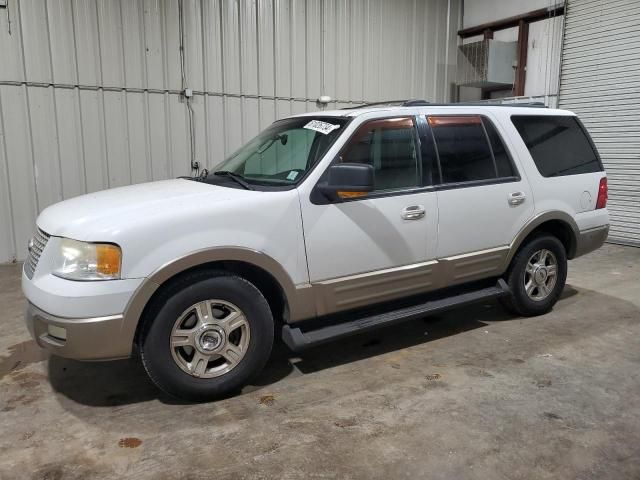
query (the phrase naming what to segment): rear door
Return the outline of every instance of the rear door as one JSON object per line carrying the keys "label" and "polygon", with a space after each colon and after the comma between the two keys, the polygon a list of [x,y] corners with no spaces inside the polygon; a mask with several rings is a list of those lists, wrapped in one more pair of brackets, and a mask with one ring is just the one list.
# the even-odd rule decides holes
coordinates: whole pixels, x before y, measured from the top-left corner
{"label": "rear door", "polygon": [[508,246],[534,213],[532,193],[527,182],[521,175],[495,124],[489,117],[482,115],[432,115],[427,117],[427,125],[434,144],[433,181],[437,192],[439,213],[437,258],[452,262],[451,278],[455,283],[500,274],[500,269],[508,252]]}

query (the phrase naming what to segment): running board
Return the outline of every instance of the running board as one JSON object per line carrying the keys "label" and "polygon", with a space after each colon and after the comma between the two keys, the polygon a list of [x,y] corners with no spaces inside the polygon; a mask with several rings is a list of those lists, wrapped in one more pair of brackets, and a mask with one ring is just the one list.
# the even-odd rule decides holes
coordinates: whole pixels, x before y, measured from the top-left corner
{"label": "running board", "polygon": [[508,285],[500,278],[495,286],[475,290],[402,308],[381,314],[367,316],[344,322],[327,325],[304,331],[299,327],[286,325],[282,328],[282,338],[285,344],[294,351],[298,351],[334,340],[392,325],[447,310],[456,307],[484,300],[501,297],[510,293]]}

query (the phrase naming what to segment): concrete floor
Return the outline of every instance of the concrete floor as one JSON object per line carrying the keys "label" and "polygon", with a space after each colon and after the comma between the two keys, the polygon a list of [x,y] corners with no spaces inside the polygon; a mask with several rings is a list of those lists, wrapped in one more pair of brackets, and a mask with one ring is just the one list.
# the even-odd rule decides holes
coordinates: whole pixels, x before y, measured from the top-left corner
{"label": "concrete floor", "polygon": [[640,471],[640,249],[608,245],[596,253],[572,262],[565,294],[552,313],[540,318],[513,318],[492,303],[467,308],[318,348],[296,359],[281,345],[258,383],[236,397],[210,404],[184,405],[158,394],[137,362],[83,363],[45,356],[29,338],[22,322],[23,299],[19,287],[19,266],[0,266],[0,479],[50,479],[194,479],[259,478],[298,479],[319,478],[364,479],[428,478],[529,479],[538,478],[639,479]]}

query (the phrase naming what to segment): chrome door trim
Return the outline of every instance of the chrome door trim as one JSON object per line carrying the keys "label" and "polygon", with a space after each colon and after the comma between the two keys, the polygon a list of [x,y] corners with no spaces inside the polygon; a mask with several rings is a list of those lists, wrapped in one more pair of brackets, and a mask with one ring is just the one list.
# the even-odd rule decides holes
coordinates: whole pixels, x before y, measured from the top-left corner
{"label": "chrome door trim", "polygon": [[509,206],[516,206],[520,205],[524,203],[526,199],[526,194],[523,192],[514,192],[509,195],[508,202]]}
{"label": "chrome door trim", "polygon": [[422,205],[412,205],[404,208],[402,211],[401,215],[404,220],[417,220],[423,218],[426,214],[426,208]]}

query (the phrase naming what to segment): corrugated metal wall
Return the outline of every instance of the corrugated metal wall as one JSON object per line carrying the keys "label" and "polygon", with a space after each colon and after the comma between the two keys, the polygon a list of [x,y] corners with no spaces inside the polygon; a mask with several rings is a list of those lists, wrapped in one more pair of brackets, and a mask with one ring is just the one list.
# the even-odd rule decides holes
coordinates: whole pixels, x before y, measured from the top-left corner
{"label": "corrugated metal wall", "polygon": [[[9,0],[8,8],[0,10],[0,262],[24,258],[37,213],[50,204],[77,195],[106,188],[188,174],[191,139],[181,71],[179,0]],[[185,86],[193,90],[195,160],[210,167],[278,117],[316,109],[315,99],[323,93],[337,100],[329,107],[340,107],[355,102],[403,98],[448,99],[454,68],[460,0],[183,0]]]}
{"label": "corrugated metal wall", "polygon": [[609,199],[608,206],[611,216],[610,240],[640,246],[640,2],[636,0],[623,0],[612,2],[605,0],[569,0],[567,6],[562,65],[559,105],[578,114],[592,135],[601,155],[608,174],[609,186]]}

